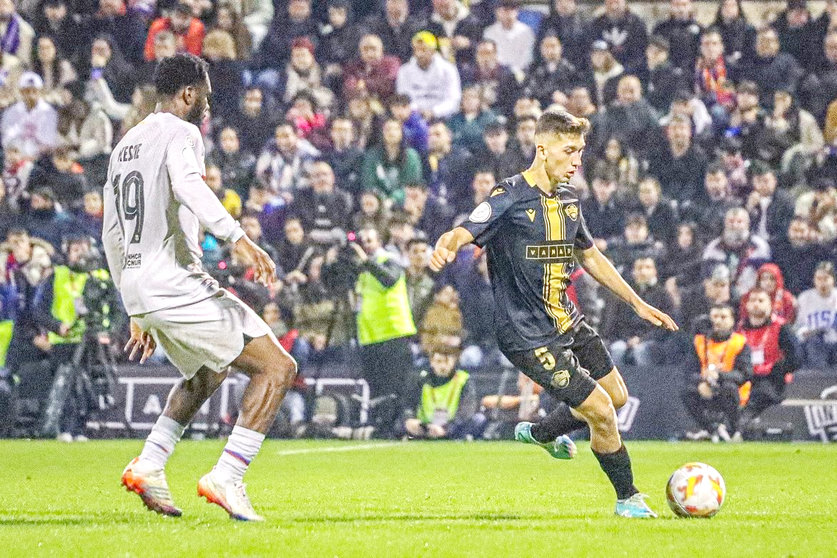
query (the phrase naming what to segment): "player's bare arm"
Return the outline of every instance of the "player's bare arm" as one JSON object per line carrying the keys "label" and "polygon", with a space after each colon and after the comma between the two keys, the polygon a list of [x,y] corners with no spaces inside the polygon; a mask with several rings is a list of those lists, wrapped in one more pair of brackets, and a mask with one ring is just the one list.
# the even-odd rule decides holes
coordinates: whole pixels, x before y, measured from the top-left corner
{"label": "player's bare arm", "polygon": [[245,258],[252,262],[255,269],[255,273],[254,277],[256,281],[261,283],[266,286],[271,286],[275,280],[275,264],[264,250],[263,250],[248,237],[245,234],[234,243],[235,249],[241,253]]}
{"label": "player's bare arm", "polygon": [[453,262],[459,249],[466,245],[471,243],[474,239],[473,235],[463,227],[457,227],[442,235],[437,242],[430,260],[430,268],[434,271],[439,272],[449,263]]}
{"label": "player's bare arm", "polygon": [[588,249],[576,253],[578,261],[591,276],[632,307],[640,317],[659,327],[674,331],[680,329],[670,316],[645,302],[630,286],[595,245]]}

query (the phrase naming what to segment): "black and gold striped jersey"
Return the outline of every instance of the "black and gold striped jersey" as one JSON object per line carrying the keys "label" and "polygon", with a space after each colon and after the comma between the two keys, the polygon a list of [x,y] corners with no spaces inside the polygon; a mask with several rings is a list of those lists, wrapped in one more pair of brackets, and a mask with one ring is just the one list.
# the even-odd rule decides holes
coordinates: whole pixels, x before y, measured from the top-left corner
{"label": "black and gold striped jersey", "polygon": [[[495,302],[495,317],[499,346],[504,351],[522,351],[544,346],[565,335],[583,316],[566,294],[575,264],[575,249],[584,250],[593,247],[593,240],[584,221],[577,194],[570,185],[560,185],[553,195],[547,195],[519,174],[498,183],[487,199],[476,207],[462,225],[473,235],[475,244],[486,249]],[[572,339],[568,337],[565,343],[570,344]]]}

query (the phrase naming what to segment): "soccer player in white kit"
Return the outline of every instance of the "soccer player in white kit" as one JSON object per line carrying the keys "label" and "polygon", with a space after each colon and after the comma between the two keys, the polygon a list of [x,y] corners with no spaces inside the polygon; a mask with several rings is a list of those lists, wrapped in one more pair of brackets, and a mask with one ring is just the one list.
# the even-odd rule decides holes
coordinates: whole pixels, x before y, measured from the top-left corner
{"label": "soccer player in white kit", "polygon": [[131,338],[125,348],[131,360],[139,353],[142,364],[160,344],[185,378],[171,390],[166,406],[145,442],[141,455],[130,462],[122,476],[123,486],[138,494],[149,509],[165,515],[180,516],[166,482],[165,465],[186,425],[227,376],[230,365],[250,376],[238,420],[216,466],[198,482],[198,494],[223,508],[236,520],[262,521],[250,503],[241,480],[251,460],[255,457],[296,373],[296,362],[283,350],[267,325],[247,306],[216,283],[200,266],[199,227],[238,249],[243,259],[254,262],[257,280],[269,285],[275,277],[275,266],[266,253],[250,240],[204,182],[204,148],[198,125],[207,115],[211,90],[206,63],[191,54],[180,54],[160,61],[154,80],[160,100],[156,111],[128,132],[111,154],[104,194],[103,242],[110,270],[131,319]]}

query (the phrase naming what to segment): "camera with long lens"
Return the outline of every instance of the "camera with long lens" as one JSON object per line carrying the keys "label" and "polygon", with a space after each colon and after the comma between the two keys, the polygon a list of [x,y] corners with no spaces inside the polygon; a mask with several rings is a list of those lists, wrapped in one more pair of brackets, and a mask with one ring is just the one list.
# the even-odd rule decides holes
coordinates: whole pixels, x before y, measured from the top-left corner
{"label": "camera with long lens", "polygon": [[361,261],[358,255],[350,244],[357,241],[357,235],[353,232],[349,232],[345,235],[341,235],[336,260],[330,264],[324,266],[322,278],[326,288],[333,291],[342,292],[354,290],[355,284],[360,273],[361,269]]}

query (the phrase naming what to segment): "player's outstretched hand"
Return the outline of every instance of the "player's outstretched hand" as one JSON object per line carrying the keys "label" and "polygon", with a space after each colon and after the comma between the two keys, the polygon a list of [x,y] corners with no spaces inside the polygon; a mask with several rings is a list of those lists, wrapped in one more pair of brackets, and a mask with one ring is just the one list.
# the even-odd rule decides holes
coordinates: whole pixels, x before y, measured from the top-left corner
{"label": "player's outstretched hand", "polygon": [[154,352],[156,348],[156,342],[150,333],[143,331],[135,321],[131,318],[130,323],[130,330],[131,336],[124,348],[125,353],[129,353],[128,360],[132,362],[138,353],[140,356],[139,364],[143,364]]}
{"label": "player's outstretched hand", "polygon": [[430,259],[430,265],[431,270],[438,272],[442,270],[447,264],[453,262],[456,256],[457,249],[451,249],[451,244],[455,242],[454,231],[448,231],[439,238]]}
{"label": "player's outstretched hand", "polygon": [[266,252],[245,235],[235,242],[235,248],[245,255],[252,263],[255,269],[254,279],[264,285],[268,287],[272,285],[276,278],[275,274],[276,266]]}
{"label": "player's outstretched hand", "polygon": [[677,331],[679,328],[675,322],[670,316],[658,309],[642,301],[639,306],[635,308],[636,313],[642,318],[656,326],[664,328],[671,331]]}

